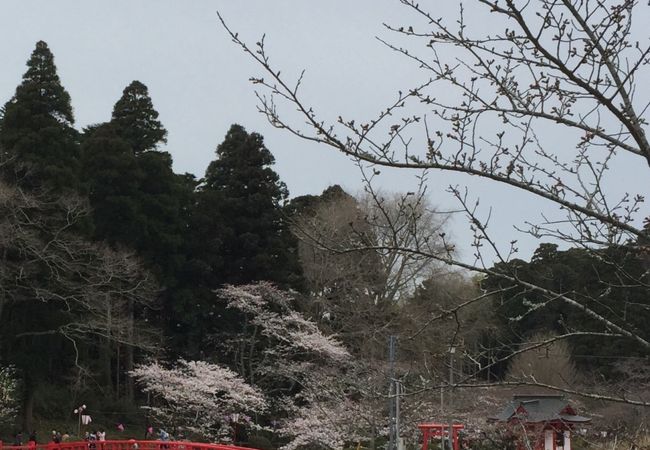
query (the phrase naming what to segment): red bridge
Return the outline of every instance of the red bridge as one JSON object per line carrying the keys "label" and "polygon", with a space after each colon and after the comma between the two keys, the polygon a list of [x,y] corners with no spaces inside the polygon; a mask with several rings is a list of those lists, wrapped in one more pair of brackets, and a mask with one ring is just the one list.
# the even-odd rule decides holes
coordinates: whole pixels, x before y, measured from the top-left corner
{"label": "red bridge", "polygon": [[76,441],[59,443],[35,444],[18,446],[10,445],[4,445],[0,440],[0,450],[256,450],[249,447],[243,447],[231,445],[219,444],[211,444],[180,441],[152,441],[131,439],[130,440],[85,441]]}

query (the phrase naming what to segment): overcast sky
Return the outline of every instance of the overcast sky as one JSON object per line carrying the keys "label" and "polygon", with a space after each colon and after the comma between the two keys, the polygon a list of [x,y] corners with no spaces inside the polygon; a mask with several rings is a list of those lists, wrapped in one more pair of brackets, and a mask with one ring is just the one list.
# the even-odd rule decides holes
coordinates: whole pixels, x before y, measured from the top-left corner
{"label": "overcast sky", "polygon": [[[232,26],[254,42],[265,32],[278,63],[296,69],[309,68],[309,86],[320,90],[322,109],[355,107],[360,112],[379,103],[370,98],[385,78],[390,86],[393,68],[385,62],[386,52],[373,37],[381,31],[381,22],[400,11],[392,0],[353,2],[345,0],[321,2],[275,1],[138,0],[86,1],[17,0],[0,2],[0,31],[4,38],[0,44],[4,67],[0,75],[0,99],[4,102],[11,96],[25,69],[25,63],[38,39],[46,40],[53,52],[62,82],[71,94],[78,128],[109,119],[112,107],[130,80],[138,79],[148,86],[161,120],[169,132],[167,150],[173,154],[175,170],[201,176],[230,125],[238,122],[248,129],[262,133],[278,161],[277,168],[293,195],[318,192],[333,182],[358,186],[356,169],[325,150],[310,148],[271,128],[256,110],[254,92],[248,78],[259,71],[230,41],[217,19],[217,9],[225,16]],[[364,80],[374,77],[376,85],[371,86]],[[376,77],[378,69],[387,76]]]}
{"label": "overcast sky", "polygon": [[[172,154],[176,172],[190,172],[200,177],[214,156],[214,150],[232,123],[238,123],[265,136],[266,144],[276,157],[276,169],[293,196],[320,192],[331,184],[339,184],[354,193],[361,188],[358,170],[351,161],[329,149],[304,142],[271,127],[257,110],[254,88],[247,79],[261,72],[229,39],[216,18],[217,9],[242,37],[252,43],[266,32],[268,48],[277,66],[291,74],[306,68],[305,93],[308,100],[317,105],[324,118],[336,118],[339,113],[347,113],[348,117],[369,117],[376,113],[396,91],[419,77],[416,69],[388,51],[374,37],[386,34],[381,22],[408,22],[410,13],[395,0],[330,0],[326,1],[232,0],[84,0],[3,0],[0,4],[0,49],[3,64],[0,73],[0,101],[4,102],[11,97],[25,70],[25,63],[38,40],[45,40],[53,52],[62,82],[71,95],[78,128],[109,119],[112,107],[126,85],[136,78],[147,85],[161,120],[169,132],[166,150]],[[517,238],[512,226],[539,214],[542,206],[510,190],[455,175],[435,173],[430,176],[429,192],[433,203],[443,209],[457,208],[444,190],[449,184],[469,184],[485,203],[495,206],[494,225],[502,242]],[[413,190],[413,174],[387,172],[379,179],[385,190]],[[469,237],[463,220],[455,220],[452,229],[465,255],[469,257]],[[456,14],[457,2],[440,0],[435,6],[440,15]],[[522,256],[528,256],[537,243],[527,240],[522,246]],[[476,27],[490,27],[489,22],[479,22]]]}

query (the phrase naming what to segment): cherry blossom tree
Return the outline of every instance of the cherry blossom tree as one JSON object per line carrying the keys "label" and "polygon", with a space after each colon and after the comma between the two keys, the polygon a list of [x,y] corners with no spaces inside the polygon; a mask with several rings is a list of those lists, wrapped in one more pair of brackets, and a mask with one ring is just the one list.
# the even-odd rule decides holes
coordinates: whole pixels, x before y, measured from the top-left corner
{"label": "cherry blossom tree", "polygon": [[168,424],[215,439],[227,437],[229,433],[229,417],[236,413],[261,413],[268,407],[263,393],[257,388],[248,384],[230,369],[203,361],[187,361],[180,359],[171,367],[166,367],[158,362],[154,362],[137,366],[131,373],[144,392],[153,394],[155,398],[155,406],[147,407],[160,422]]}
{"label": "cherry blossom tree", "polygon": [[[218,291],[217,295],[233,311],[241,315],[241,328],[221,337],[226,356],[232,357],[232,370],[224,365],[200,361],[178,360],[171,368],[157,362],[140,365],[131,373],[143,390],[154,395],[157,403],[150,408],[156,419],[214,439],[226,439],[230,433],[229,425],[234,414],[289,417],[295,415],[297,421],[302,411],[297,405],[311,407],[310,398],[303,394],[313,390],[320,390],[344,368],[349,359],[349,352],[334,337],[323,334],[315,323],[305,318],[292,307],[293,295],[278,289],[268,282],[262,282],[252,285],[228,286]],[[329,377],[319,377],[317,382],[312,375],[326,370]]]}
{"label": "cherry blossom tree", "polygon": [[344,399],[340,401],[332,400],[325,402],[312,403],[305,407],[298,410],[296,415],[284,423],[280,432],[291,440],[281,448],[284,450],[313,449],[323,449],[332,450],[345,448],[346,443],[365,440],[366,436],[359,434],[355,426],[358,422],[359,405],[349,400]]}
{"label": "cherry blossom tree", "polygon": [[388,422],[386,412],[386,398],[383,393],[386,382],[385,375],[382,371],[373,370],[361,360],[354,360],[342,370],[331,368],[311,373],[302,380],[300,392],[295,396],[293,405],[289,407],[289,416],[281,422],[279,434],[289,441],[283,446],[283,450],[314,449],[338,450],[346,447],[346,444],[370,443],[370,447],[374,447],[374,441],[377,436],[386,434]]}
{"label": "cherry blossom tree", "polygon": [[13,420],[17,412],[17,381],[14,369],[11,367],[2,367],[0,370],[0,422],[10,421]]}
{"label": "cherry blossom tree", "polygon": [[325,366],[344,362],[349,356],[348,350],[334,337],[324,335],[313,321],[307,319],[292,307],[292,295],[275,287],[266,281],[251,285],[228,286],[218,291],[218,295],[226,301],[228,308],[234,310],[243,316],[241,328],[232,333],[225,342],[226,350],[235,362],[236,371],[249,383],[275,390],[291,390],[302,377],[319,366]]}

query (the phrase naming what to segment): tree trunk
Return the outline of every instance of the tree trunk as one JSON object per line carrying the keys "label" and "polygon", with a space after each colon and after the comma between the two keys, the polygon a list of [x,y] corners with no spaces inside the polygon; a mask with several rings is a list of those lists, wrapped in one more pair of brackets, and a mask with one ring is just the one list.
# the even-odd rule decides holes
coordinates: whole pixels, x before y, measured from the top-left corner
{"label": "tree trunk", "polygon": [[112,309],[109,296],[106,296],[107,314],[107,320],[106,327],[107,337],[105,338],[101,357],[102,359],[102,383],[105,387],[107,396],[109,396],[113,393],[112,368],[112,353],[113,351],[111,335],[112,325]]}
{"label": "tree trunk", "polygon": [[110,338],[105,338],[101,356],[102,360],[102,370],[101,368],[102,384],[104,385],[105,391],[107,396],[110,396],[113,391],[112,370],[112,347]]}
{"label": "tree trunk", "polygon": [[134,382],[132,378],[129,373],[133,370],[134,366],[134,350],[133,346],[128,346],[126,349],[125,386],[125,392],[127,400],[134,401]]}
{"label": "tree trunk", "polygon": [[[6,263],[7,248],[5,247],[2,253],[2,260],[0,263],[0,320],[2,320],[3,313],[6,302],[6,293],[4,288],[6,276],[5,272],[7,264]],[[0,350],[2,350],[2,344],[0,341]]]}
{"label": "tree trunk", "polygon": [[116,344],[116,354],[115,377],[115,395],[119,400],[121,393],[120,375],[121,376],[120,370],[121,364],[120,345],[119,341]]}
{"label": "tree trunk", "polygon": [[134,348],[133,344],[134,340],[134,327],[135,321],[134,319],[135,311],[133,299],[129,299],[128,304],[128,326],[127,330],[128,336],[127,335],[128,344],[126,348],[125,377],[125,388],[126,398],[132,402],[134,399],[134,383],[133,379],[130,375],[130,373],[134,368]]}
{"label": "tree trunk", "polygon": [[35,385],[32,380],[30,376],[26,376],[24,380],[23,405],[22,412],[22,427],[25,432],[29,433],[33,432],[33,413],[35,394]]}

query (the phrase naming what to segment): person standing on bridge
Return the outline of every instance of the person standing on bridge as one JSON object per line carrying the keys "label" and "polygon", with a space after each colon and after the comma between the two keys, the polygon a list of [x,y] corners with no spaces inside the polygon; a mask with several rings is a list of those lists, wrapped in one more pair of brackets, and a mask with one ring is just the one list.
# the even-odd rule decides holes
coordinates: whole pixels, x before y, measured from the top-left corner
{"label": "person standing on bridge", "polygon": [[91,450],[95,450],[96,448],[97,435],[95,431],[93,430],[92,432],[88,434],[87,438],[88,444],[88,448]]}
{"label": "person standing on bridge", "polygon": [[[165,429],[160,429],[159,436],[160,440],[164,442],[166,442],[170,440],[170,438],[169,433],[164,430]],[[161,445],[161,448],[164,449],[168,448],[168,445]]]}

